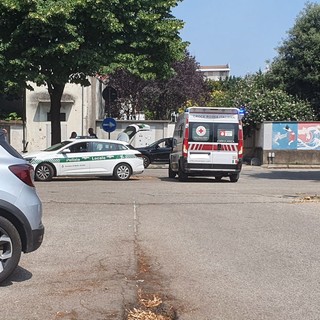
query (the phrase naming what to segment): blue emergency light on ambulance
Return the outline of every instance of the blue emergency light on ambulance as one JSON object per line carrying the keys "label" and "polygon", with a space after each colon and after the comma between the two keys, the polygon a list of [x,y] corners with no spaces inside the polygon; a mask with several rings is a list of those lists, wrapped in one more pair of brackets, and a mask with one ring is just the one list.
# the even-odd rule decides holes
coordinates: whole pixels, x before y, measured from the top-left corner
{"label": "blue emergency light on ambulance", "polygon": [[241,120],[245,115],[246,113],[246,108],[243,106],[242,105],[239,109],[239,116]]}

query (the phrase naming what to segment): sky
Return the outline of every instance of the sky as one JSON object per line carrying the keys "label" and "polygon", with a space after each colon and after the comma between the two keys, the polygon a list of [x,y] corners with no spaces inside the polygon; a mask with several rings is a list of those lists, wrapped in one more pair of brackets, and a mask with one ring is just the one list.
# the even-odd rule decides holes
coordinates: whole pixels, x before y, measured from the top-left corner
{"label": "sky", "polygon": [[[277,55],[276,48],[280,46],[287,37],[288,31],[293,27],[298,16],[305,8],[306,0],[183,0],[172,11],[175,17],[184,21],[185,25],[179,34],[183,40],[190,42],[188,50],[201,66],[224,65],[229,64],[231,76],[243,76],[265,70],[267,66],[267,60],[272,61]],[[320,0],[314,0],[309,2],[320,3]]]}

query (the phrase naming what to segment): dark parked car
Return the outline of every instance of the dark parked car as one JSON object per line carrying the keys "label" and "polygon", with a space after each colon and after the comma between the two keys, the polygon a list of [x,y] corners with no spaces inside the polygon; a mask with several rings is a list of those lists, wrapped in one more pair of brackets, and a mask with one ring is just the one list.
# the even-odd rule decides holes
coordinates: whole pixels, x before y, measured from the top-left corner
{"label": "dark parked car", "polygon": [[162,163],[166,164],[169,163],[169,156],[172,149],[172,143],[173,139],[171,138],[164,138],[159,140],[158,140],[149,145],[145,147],[141,147],[137,148],[136,149],[142,153],[144,162],[144,167],[147,168],[150,164],[151,163]]}

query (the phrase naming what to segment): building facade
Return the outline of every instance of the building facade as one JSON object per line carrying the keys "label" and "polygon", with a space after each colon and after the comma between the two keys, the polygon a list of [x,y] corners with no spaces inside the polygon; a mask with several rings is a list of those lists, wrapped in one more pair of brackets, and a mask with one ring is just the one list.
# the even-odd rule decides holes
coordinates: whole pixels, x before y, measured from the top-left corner
{"label": "building facade", "polygon": [[200,68],[198,69],[203,75],[206,79],[215,80],[213,81],[223,80],[227,78],[229,76],[230,72],[230,68],[229,64],[227,64],[225,65],[205,66],[200,66]]}
{"label": "building facade", "polygon": [[[74,84],[66,84],[64,92],[61,101],[61,109],[60,113],[61,125],[61,139],[64,140],[70,137],[71,132],[75,131],[79,135],[87,135],[88,129],[91,127],[95,129],[97,119],[102,119],[104,116],[104,104],[101,92],[103,86],[101,82],[94,78],[90,78],[91,85],[86,87]],[[25,143],[28,151],[39,150],[43,149],[51,145],[50,101],[49,94],[46,86],[34,86],[34,91],[27,91],[26,96],[25,129]]]}

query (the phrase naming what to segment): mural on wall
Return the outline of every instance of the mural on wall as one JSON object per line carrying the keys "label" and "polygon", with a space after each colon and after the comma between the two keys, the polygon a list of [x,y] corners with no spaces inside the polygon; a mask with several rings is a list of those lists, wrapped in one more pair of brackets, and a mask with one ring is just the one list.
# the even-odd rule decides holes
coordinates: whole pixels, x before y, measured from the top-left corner
{"label": "mural on wall", "polygon": [[308,123],[284,122],[282,123],[273,123],[272,128],[272,149],[279,150],[320,150],[320,122],[316,123]]}
{"label": "mural on wall", "polygon": [[273,123],[272,130],[272,147],[273,149],[284,150],[289,149],[287,150],[292,150],[297,149],[298,124],[296,123],[284,122],[286,123]]}
{"label": "mural on wall", "polygon": [[299,123],[298,130],[298,149],[305,150],[320,150],[320,124],[319,122],[317,123]]}

